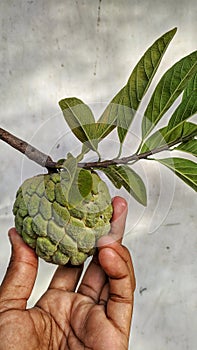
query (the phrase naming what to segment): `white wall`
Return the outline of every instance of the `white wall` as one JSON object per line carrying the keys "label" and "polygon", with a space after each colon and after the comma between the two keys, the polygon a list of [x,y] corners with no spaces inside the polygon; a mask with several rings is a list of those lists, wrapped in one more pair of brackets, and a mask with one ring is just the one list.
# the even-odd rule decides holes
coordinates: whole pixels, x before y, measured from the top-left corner
{"label": "white wall", "polygon": [[[77,147],[64,122],[57,103],[62,97],[75,96],[90,104],[95,110],[104,106],[125,83],[133,67],[150,44],[163,33],[176,26],[178,31],[165,57],[158,74],[185,55],[196,49],[196,23],[197,5],[196,0],[181,1],[137,0],[106,0],[100,1],[100,15],[98,9],[99,1],[93,0],[74,1],[70,0],[55,0],[25,1],[4,0],[0,1],[0,109],[0,126],[31,143],[43,151],[61,157]],[[139,169],[148,186],[149,204],[145,211],[122,191],[121,195],[126,196],[129,202],[129,213],[124,242],[129,248],[133,257],[137,283],[130,349],[163,350],[194,350],[197,340],[197,306],[196,299],[197,277],[196,269],[197,227],[196,211],[197,197],[194,191],[172,175],[168,170],[156,167],[153,163],[143,162]],[[9,260],[10,248],[7,237],[8,228],[13,225],[12,206],[16,190],[24,178],[44,170],[29,161],[1,141],[0,146],[1,180],[0,185],[0,219],[1,227],[0,280],[2,278]],[[41,262],[38,279],[30,302],[31,306],[47,286],[55,267]],[[129,152],[130,138],[124,151]],[[111,188],[112,195],[117,193]],[[56,149],[58,142],[62,146]]]}

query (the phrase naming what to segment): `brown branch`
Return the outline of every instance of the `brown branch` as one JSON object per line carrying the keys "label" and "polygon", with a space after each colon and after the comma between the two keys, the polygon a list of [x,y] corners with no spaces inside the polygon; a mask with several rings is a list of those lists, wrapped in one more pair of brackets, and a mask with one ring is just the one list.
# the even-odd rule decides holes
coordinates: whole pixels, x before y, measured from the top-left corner
{"label": "brown branch", "polygon": [[[4,141],[14,148],[27,156],[27,157],[43,167],[46,167],[50,171],[56,171],[54,170],[61,167],[57,166],[57,162],[54,162],[49,155],[44,154],[33,146],[22,140],[18,138],[4,129],[0,128],[0,139]],[[133,161],[137,161],[141,159],[145,159],[150,156],[157,153],[167,150],[174,146],[180,142],[187,141],[188,138],[181,139],[170,143],[146,152],[139,154],[134,154],[130,156],[121,158],[117,158],[108,160],[92,162],[83,162],[77,164],[81,168],[89,169],[94,168],[105,168],[111,165],[126,164]]]}
{"label": "brown branch", "polygon": [[4,141],[14,148],[27,156],[27,157],[43,167],[45,167],[48,169],[55,168],[56,164],[51,158],[51,157],[43,153],[37,149],[26,142],[22,140],[5,130],[1,128],[0,129],[0,139]]}

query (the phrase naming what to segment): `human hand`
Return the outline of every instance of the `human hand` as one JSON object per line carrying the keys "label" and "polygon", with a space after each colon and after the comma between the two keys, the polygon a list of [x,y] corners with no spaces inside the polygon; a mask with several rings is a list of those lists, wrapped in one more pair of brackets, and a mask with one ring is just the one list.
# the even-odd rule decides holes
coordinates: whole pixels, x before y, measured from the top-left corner
{"label": "human hand", "polygon": [[109,236],[102,237],[99,241],[98,255],[93,258],[77,290],[76,289],[83,267],[70,267],[64,266],[58,267],[46,292],[32,309],[26,309],[27,303],[33,288],[37,273],[38,260],[33,250],[26,245],[14,229],[9,230],[9,234],[12,245],[12,255],[8,269],[0,288],[0,350],[12,349],[17,350],[54,350],[58,349],[67,350],[76,350],[85,349],[100,350],[105,349],[124,350],[128,349],[128,344],[133,304],[133,297],[135,286],[135,278],[129,251],[120,244],[123,235],[127,211],[127,204],[121,197],[115,197],[113,201],[114,212],[112,220],[111,231]]}

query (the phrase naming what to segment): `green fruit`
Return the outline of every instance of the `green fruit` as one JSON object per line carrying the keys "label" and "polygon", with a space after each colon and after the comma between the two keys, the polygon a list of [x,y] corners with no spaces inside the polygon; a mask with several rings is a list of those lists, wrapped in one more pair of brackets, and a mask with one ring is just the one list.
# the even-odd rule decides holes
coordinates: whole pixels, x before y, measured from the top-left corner
{"label": "green fruit", "polygon": [[68,196],[69,181],[66,177],[66,172],[62,172],[36,176],[26,180],[21,186],[17,193],[13,209],[15,217],[15,225],[18,232],[26,243],[36,251],[37,255],[46,261],[60,265],[64,265],[69,262],[73,265],[79,265],[83,263],[89,255],[94,254],[97,240],[103,235],[106,235],[110,229],[110,220],[112,216],[112,209],[111,200],[107,186],[100,178],[97,174],[86,170],[78,170],[78,175],[81,171],[88,173],[88,178],[90,189],[87,194],[84,190],[85,186],[81,186],[81,191],[75,182]]}

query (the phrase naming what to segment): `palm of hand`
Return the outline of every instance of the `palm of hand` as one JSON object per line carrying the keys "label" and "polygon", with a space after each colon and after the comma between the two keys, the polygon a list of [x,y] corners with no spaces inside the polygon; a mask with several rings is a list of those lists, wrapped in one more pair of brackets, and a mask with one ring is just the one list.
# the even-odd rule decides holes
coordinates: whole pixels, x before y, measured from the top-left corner
{"label": "palm of hand", "polygon": [[[83,267],[58,267],[47,291],[32,309],[26,310],[26,303],[32,290],[37,271],[37,259],[32,250],[26,247],[18,235],[12,229],[13,256],[7,273],[0,289],[0,349],[7,350],[11,344],[15,350],[31,349],[44,350],[52,349],[73,350],[87,349],[100,350],[109,348],[119,350],[127,349],[128,343],[133,301],[133,293],[135,286],[134,276],[130,256],[127,250],[117,242],[105,238],[105,245],[100,247],[98,258],[94,258],[88,268],[76,293],[75,292]],[[117,226],[122,234],[124,229],[125,213]],[[114,220],[116,215],[115,209]]]}

